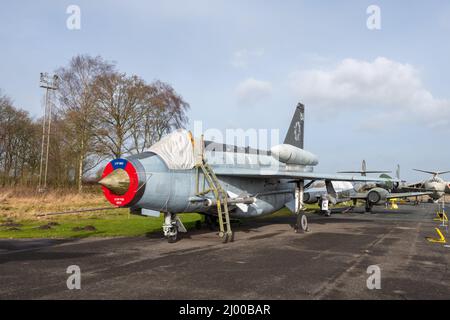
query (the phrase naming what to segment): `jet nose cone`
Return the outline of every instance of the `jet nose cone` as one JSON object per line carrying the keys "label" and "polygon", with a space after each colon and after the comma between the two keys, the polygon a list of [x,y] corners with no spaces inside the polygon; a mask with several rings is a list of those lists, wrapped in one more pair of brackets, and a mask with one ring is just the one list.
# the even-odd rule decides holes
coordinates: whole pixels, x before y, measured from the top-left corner
{"label": "jet nose cone", "polygon": [[108,189],[113,193],[117,195],[124,195],[128,190],[130,186],[130,178],[127,172],[120,168],[113,171],[109,174],[100,180],[98,183],[102,185]]}

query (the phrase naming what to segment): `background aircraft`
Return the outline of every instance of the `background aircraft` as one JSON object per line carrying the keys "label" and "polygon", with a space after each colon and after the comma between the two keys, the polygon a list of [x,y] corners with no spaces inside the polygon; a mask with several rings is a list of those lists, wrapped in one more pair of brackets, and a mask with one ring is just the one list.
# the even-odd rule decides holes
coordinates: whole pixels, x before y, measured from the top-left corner
{"label": "background aircraft", "polygon": [[388,179],[384,182],[370,183],[371,182],[361,183],[353,183],[355,190],[360,191],[366,191],[372,188],[376,187],[380,187],[389,190],[394,190],[399,187],[400,183],[401,183],[400,178],[400,168],[398,164],[396,174],[396,180],[398,181],[393,181],[392,178],[387,174],[392,172],[391,171],[379,170],[367,170],[366,161],[362,159],[361,170],[351,171],[340,171],[337,173],[352,173],[359,174],[362,176],[366,176],[369,174],[379,173],[382,174],[378,177]]}
{"label": "background aircraft", "polygon": [[365,202],[365,212],[372,212],[373,206],[378,205],[384,205],[391,199],[399,199],[403,198],[416,197],[425,195],[429,195],[432,193],[427,191],[421,192],[391,192],[383,188],[379,187],[375,187],[365,192],[359,192],[350,196],[352,201],[355,206],[357,200],[361,200]]}
{"label": "background aircraft", "polygon": [[341,181],[386,182],[387,179],[344,175],[313,173],[313,167],[318,164],[318,158],[310,152],[303,150],[304,132],[304,106],[299,103],[295,112],[283,144],[272,147],[270,151],[226,145],[194,138],[188,131],[180,129],[168,135],[152,146],[149,151],[123,159],[112,160],[105,168],[100,183],[106,198],[116,206],[129,207],[133,213],[158,216],[161,211],[164,215],[163,232],[170,242],[176,241],[178,231],[186,231],[176,213],[197,212],[208,216],[217,217],[219,224],[219,236],[225,239],[232,239],[230,218],[255,217],[273,213],[285,206],[297,215],[295,230],[307,230],[307,219],[303,211],[304,181],[327,180]]}
{"label": "background aircraft", "polygon": [[450,194],[450,181],[444,181],[439,175],[450,173],[450,171],[429,171],[417,169],[412,169],[419,172],[427,173],[432,175],[432,177],[421,182],[412,184],[408,184],[404,189],[422,190],[426,191],[430,191],[432,192],[428,195],[432,201],[436,201],[442,198],[446,194]]}
{"label": "background aircraft", "polygon": [[328,216],[332,213],[328,207],[328,203],[333,205],[344,202],[352,201],[354,207],[359,199],[365,202],[365,212],[371,212],[374,205],[385,205],[390,199],[415,197],[432,194],[432,192],[424,190],[420,192],[399,192],[399,188],[403,185],[400,179],[400,166],[397,164],[396,177],[394,181],[387,173],[391,171],[370,171],[366,170],[366,161],[363,159],[361,171],[341,171],[338,173],[358,173],[365,177],[367,173],[382,173],[379,178],[384,178],[386,181],[373,183],[371,182],[366,183],[356,182],[352,183],[348,182],[338,182],[332,181],[323,183],[320,187],[316,185],[312,188],[306,189],[304,197],[304,202],[310,204],[317,203],[323,212]]}
{"label": "background aircraft", "polygon": [[361,176],[367,176],[368,173],[389,173],[392,171],[378,171],[380,170],[374,171],[368,171],[367,168],[366,161],[362,159],[361,170],[351,171],[340,171],[337,173],[350,173],[361,174]]}

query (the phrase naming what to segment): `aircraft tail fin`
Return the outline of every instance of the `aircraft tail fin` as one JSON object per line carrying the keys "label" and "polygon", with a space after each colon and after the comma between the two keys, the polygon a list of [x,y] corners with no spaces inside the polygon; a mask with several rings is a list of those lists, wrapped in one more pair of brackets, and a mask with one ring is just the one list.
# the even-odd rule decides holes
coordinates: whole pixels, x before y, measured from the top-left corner
{"label": "aircraft tail fin", "polygon": [[[379,174],[377,173],[384,174],[392,172],[390,171],[371,170],[367,170],[366,160],[362,160],[361,169],[361,171],[340,171],[337,173],[354,174],[359,174],[362,176],[367,176],[368,173],[374,173]],[[390,177],[386,175],[386,176],[390,178]]]}
{"label": "aircraft tail fin", "polygon": [[396,178],[399,179],[400,179],[400,166],[398,163],[396,171]]}
{"label": "aircraft tail fin", "polygon": [[366,162],[363,158],[362,162],[361,173],[362,176],[366,176],[367,169]]}
{"label": "aircraft tail fin", "polygon": [[304,116],[305,108],[302,103],[298,103],[288,131],[283,144],[288,144],[303,149],[304,147]]}
{"label": "aircraft tail fin", "polygon": [[430,174],[434,176],[441,175],[448,173],[450,173],[450,171],[429,171],[418,169],[412,169],[416,171]]}

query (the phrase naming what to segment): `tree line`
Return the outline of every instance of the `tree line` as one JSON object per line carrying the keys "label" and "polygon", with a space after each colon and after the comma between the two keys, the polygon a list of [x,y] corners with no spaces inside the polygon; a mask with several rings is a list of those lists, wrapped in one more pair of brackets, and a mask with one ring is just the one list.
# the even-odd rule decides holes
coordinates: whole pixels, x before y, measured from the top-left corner
{"label": "tree line", "polygon": [[[170,84],[158,80],[148,83],[138,75],[128,75],[118,70],[116,64],[105,60],[101,57],[94,57],[87,55],[77,55],[70,60],[68,65],[58,68],[55,73],[58,77],[57,89],[48,102],[53,105],[49,151],[49,166],[47,182],[53,187],[65,187],[76,186],[78,190],[82,189],[83,181],[87,174],[97,168],[100,163],[110,159],[143,152],[167,133],[186,124],[188,120],[186,115],[189,105],[175,90]],[[0,184],[4,186],[17,185],[33,185],[37,183],[39,175],[43,118],[33,119],[28,112],[14,106],[13,101],[7,96],[0,92]]]}

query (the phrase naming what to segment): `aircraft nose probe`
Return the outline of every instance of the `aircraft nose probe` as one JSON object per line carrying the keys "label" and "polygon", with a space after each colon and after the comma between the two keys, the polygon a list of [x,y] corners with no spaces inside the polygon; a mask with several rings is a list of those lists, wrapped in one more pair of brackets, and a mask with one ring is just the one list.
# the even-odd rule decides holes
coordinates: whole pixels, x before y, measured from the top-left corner
{"label": "aircraft nose probe", "polygon": [[128,174],[124,169],[118,168],[113,171],[98,182],[109,190],[114,194],[119,195],[123,195],[129,190],[130,184],[130,178]]}

